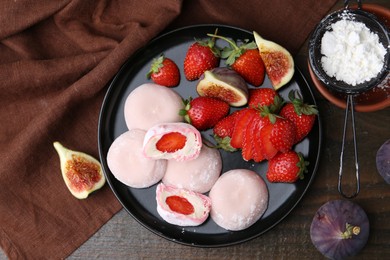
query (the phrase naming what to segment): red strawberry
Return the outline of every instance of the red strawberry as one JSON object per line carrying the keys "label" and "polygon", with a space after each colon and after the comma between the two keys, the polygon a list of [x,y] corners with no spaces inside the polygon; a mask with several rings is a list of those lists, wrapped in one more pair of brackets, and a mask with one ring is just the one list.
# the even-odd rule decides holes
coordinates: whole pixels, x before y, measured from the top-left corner
{"label": "red strawberry", "polygon": [[172,132],[164,135],[160,138],[156,144],[156,149],[162,152],[172,153],[183,148],[185,146],[186,140],[187,140],[185,136],[180,133],[176,132]]}
{"label": "red strawberry", "polygon": [[267,125],[271,122],[266,118],[260,116],[254,120],[257,122],[253,130],[254,131],[253,135],[253,139],[254,159],[255,162],[259,162],[264,160],[265,159],[264,150],[263,144],[261,141],[261,136],[262,128]]}
{"label": "red strawberry", "polygon": [[273,128],[273,124],[271,123],[269,123],[262,127],[262,128],[260,132],[260,136],[259,140],[260,144],[259,143],[260,148],[262,151],[262,158],[269,160],[270,159],[274,157],[278,152],[278,151],[273,145],[270,140]]}
{"label": "red strawberry", "polygon": [[206,41],[202,41],[198,40],[189,47],[186,54],[184,61],[184,73],[187,80],[192,81],[200,78],[200,77],[206,70],[210,70],[214,68],[218,67],[220,59],[220,51],[215,44],[215,39],[213,38]]}
{"label": "red strawberry", "polygon": [[221,58],[226,58],[226,64],[229,66],[244,78],[246,81],[254,86],[259,86],[263,83],[265,75],[265,67],[256,44],[254,41],[248,43],[247,40],[239,46],[234,41],[221,36],[209,34],[207,35],[222,39],[228,42],[230,46],[223,49],[221,54]]}
{"label": "red strawberry", "polygon": [[219,99],[214,98],[210,97],[203,97],[201,96],[194,99],[190,98],[190,99],[184,101],[185,105],[184,109],[180,110],[180,115],[184,116],[185,120],[199,130],[205,130],[213,127],[223,118],[228,115],[230,107],[229,104]]}
{"label": "red strawberry", "polygon": [[241,110],[240,110],[236,120],[231,140],[231,146],[238,149],[243,147],[243,138],[244,132],[248,125],[250,119],[252,115],[258,114],[258,111],[254,109],[250,108],[245,108]]}
{"label": "red strawberry", "polygon": [[276,122],[273,125],[272,134],[271,132],[270,140],[275,149],[282,152],[286,152],[291,149],[295,141],[296,132],[294,124],[290,121],[291,120],[281,118],[277,118]]}
{"label": "red strawberry", "polygon": [[222,119],[215,125],[213,129],[214,135],[215,135],[222,138],[229,137],[231,138],[233,133],[234,127],[236,120],[239,111],[236,111],[231,114],[227,116]]}
{"label": "red strawberry", "polygon": [[253,143],[255,142],[254,137],[255,132],[257,127],[257,121],[260,117],[260,115],[256,113],[248,117],[248,123],[246,128],[243,133],[242,144],[242,156],[245,161],[250,161],[248,160],[254,159],[255,153],[254,147]]}
{"label": "red strawberry", "polygon": [[265,69],[264,64],[260,56],[258,49],[250,49],[247,50],[237,58],[235,62],[231,65],[233,70],[240,74],[246,81],[254,86],[259,86],[263,83],[265,75]]}
{"label": "red strawberry", "polygon": [[269,108],[266,106],[261,108],[261,115],[265,118],[263,119],[268,119],[268,123],[261,129],[260,138],[261,145],[263,150],[263,154],[264,158],[269,160],[275,156],[278,151],[285,152],[291,149],[294,143],[296,130],[294,124],[289,120],[273,114],[266,110]]}
{"label": "red strawberry", "polygon": [[147,74],[147,78],[150,78],[157,84],[168,87],[174,87],[178,85],[180,80],[180,74],[179,69],[175,62],[168,58],[167,58],[163,55],[162,55],[158,58],[153,60],[150,70]]}
{"label": "red strawberry", "polygon": [[236,111],[231,114],[227,116],[222,119],[215,125],[213,129],[214,135],[214,139],[215,139],[217,143],[217,147],[223,149],[227,151],[232,152],[236,151],[236,148],[233,148],[230,143],[233,132],[236,119],[239,114],[239,111]]}
{"label": "red strawberry", "polygon": [[292,91],[289,93],[289,97],[292,103],[287,103],[280,112],[280,115],[288,119],[293,122],[296,128],[296,134],[295,143],[299,142],[305,137],[306,137],[311,130],[314,124],[318,111],[315,105],[311,105],[304,103],[302,98],[298,93],[297,97],[295,93],[296,92]]}
{"label": "red strawberry", "polygon": [[308,163],[304,159],[301,153],[298,153],[292,150],[285,153],[280,153],[276,155],[276,156],[269,160],[268,167],[266,174],[267,179],[271,182],[280,182],[291,183],[296,182],[298,178],[303,179],[304,175],[307,171],[306,165],[307,167]]}
{"label": "red strawberry", "polygon": [[264,106],[266,106],[270,107],[271,112],[276,113],[278,112],[283,103],[282,99],[281,98],[275,90],[270,88],[257,88],[255,89],[249,89],[249,95],[248,106],[251,107],[256,108]]}

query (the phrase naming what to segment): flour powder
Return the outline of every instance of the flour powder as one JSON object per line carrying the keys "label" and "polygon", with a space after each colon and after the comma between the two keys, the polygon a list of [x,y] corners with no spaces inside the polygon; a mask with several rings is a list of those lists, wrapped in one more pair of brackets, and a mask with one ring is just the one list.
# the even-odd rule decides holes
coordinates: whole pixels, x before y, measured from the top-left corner
{"label": "flour powder", "polygon": [[383,45],[379,42],[379,38],[377,34],[370,31],[364,23],[343,19],[331,25],[331,30],[326,32],[323,37],[321,43],[321,53],[324,55],[321,60],[323,69],[328,75],[353,86],[364,82],[376,77],[383,67],[386,50]]}

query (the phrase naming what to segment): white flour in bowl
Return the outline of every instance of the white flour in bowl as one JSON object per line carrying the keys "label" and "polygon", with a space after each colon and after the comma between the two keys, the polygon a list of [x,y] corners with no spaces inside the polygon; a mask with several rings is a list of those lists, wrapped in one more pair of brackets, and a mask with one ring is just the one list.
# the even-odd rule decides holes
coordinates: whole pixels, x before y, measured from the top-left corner
{"label": "white flour in bowl", "polygon": [[328,75],[353,86],[364,82],[376,77],[383,67],[386,50],[379,40],[378,35],[370,31],[364,23],[343,19],[331,25],[331,31],[327,31],[324,35],[321,42],[321,54],[324,55],[321,60],[323,69]]}

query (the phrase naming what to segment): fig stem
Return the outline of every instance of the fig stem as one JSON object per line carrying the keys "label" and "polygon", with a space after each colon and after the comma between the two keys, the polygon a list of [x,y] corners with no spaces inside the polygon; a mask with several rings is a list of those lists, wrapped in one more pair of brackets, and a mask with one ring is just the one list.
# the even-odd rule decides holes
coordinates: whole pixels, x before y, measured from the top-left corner
{"label": "fig stem", "polygon": [[348,223],[346,223],[346,230],[342,233],[341,234],[342,239],[349,239],[353,237],[353,235],[358,235],[360,232],[360,227],[358,226],[354,226]]}

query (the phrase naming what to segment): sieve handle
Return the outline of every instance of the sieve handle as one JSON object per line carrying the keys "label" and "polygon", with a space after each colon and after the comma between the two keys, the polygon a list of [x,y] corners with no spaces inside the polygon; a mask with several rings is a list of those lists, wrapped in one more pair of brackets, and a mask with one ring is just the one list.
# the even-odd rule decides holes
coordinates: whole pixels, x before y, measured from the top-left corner
{"label": "sieve handle", "polygon": [[[349,9],[349,0],[344,0],[344,7],[345,9]],[[358,5],[358,9],[362,9],[362,0],[357,0]]]}
{"label": "sieve handle", "polygon": [[[340,158],[340,163],[338,183],[338,190],[341,195],[346,198],[353,198],[357,196],[360,190],[360,182],[359,169],[358,158],[357,145],[356,136],[355,123],[354,112],[353,95],[348,95],[347,99],[347,103],[345,113],[344,125],[342,143]],[[345,149],[346,131],[348,123],[348,118],[349,110],[351,110],[352,130],[353,134],[354,154],[355,163],[355,167],[356,173],[355,171],[356,181],[356,188],[355,192],[351,195],[347,196],[343,191],[342,186],[343,164],[344,152]]]}

